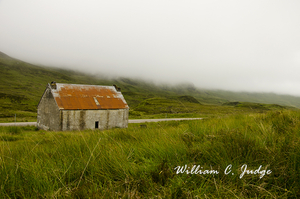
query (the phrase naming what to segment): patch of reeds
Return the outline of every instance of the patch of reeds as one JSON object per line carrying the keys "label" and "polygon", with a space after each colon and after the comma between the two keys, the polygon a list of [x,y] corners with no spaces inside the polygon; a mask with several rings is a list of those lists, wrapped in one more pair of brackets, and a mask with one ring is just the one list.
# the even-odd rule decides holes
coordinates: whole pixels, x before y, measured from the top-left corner
{"label": "patch of reeds", "polygon": [[[148,123],[146,128],[141,128],[137,125],[133,124],[126,129],[114,129],[102,131],[78,131],[66,132],[36,131],[32,129],[23,129],[21,134],[8,134],[10,128],[2,128],[0,134],[14,137],[23,138],[13,142],[5,139],[0,140],[0,198],[135,198],[279,198],[295,198],[300,197],[300,132],[300,113],[296,111],[281,111],[263,114],[243,115],[235,115],[228,117],[216,117],[208,120]],[[176,174],[175,167],[185,165],[191,169],[195,165],[200,165],[203,171],[208,170],[217,170],[219,174],[193,174],[185,172]],[[246,174],[241,178],[241,167],[246,164],[250,170],[262,169],[271,170],[273,173],[261,177],[257,174]],[[223,171],[231,164],[231,173],[227,174]]]}

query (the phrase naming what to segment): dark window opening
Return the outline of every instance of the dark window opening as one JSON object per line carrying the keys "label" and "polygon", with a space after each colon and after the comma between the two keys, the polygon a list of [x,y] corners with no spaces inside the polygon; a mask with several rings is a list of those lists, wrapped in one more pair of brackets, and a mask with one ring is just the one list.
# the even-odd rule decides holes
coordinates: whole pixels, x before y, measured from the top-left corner
{"label": "dark window opening", "polygon": [[95,124],[95,129],[98,129],[99,127],[99,121],[96,121]]}

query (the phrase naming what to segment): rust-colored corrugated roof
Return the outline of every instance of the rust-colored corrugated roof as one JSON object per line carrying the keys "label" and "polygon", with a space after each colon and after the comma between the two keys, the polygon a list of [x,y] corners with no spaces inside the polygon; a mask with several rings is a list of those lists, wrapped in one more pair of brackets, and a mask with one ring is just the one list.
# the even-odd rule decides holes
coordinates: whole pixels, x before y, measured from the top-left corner
{"label": "rust-colored corrugated roof", "polygon": [[88,85],[70,84],[66,84],[56,83],[56,89],[50,89],[55,99],[57,104],[60,109],[72,110],[83,109],[122,109],[129,108],[121,92],[117,92],[114,86],[108,86]]}

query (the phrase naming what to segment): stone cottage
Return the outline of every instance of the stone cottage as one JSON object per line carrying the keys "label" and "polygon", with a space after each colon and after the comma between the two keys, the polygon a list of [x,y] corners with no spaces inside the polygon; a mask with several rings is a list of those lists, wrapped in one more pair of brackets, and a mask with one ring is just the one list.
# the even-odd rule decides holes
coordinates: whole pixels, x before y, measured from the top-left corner
{"label": "stone cottage", "polygon": [[41,129],[48,130],[62,131],[69,130],[98,129],[106,129],[115,127],[124,128],[128,127],[128,120],[129,108],[120,90],[117,86],[82,85],[76,84],[65,84],[52,82],[51,84],[48,84],[37,108],[37,127]]}

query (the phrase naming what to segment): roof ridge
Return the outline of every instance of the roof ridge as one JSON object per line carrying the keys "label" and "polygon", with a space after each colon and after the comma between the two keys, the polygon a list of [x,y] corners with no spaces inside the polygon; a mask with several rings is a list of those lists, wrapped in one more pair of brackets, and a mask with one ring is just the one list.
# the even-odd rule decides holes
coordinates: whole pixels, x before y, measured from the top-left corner
{"label": "roof ridge", "polygon": [[66,85],[70,85],[83,86],[95,86],[108,87],[113,87],[115,86],[103,85],[99,85],[85,84],[75,84],[61,83],[57,83],[55,84]]}

